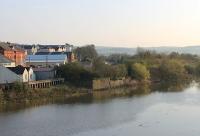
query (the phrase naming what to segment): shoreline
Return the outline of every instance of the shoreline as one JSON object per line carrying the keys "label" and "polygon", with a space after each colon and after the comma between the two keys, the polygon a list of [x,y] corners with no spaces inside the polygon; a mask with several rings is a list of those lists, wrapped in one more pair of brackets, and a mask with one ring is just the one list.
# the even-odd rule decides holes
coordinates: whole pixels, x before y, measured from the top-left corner
{"label": "shoreline", "polygon": [[[104,89],[96,90],[89,89],[71,86],[65,84],[48,88],[38,89],[29,89],[25,91],[19,91],[15,90],[5,91],[0,90],[0,107],[14,104],[21,104],[28,105],[35,102],[35,101],[40,103],[42,103],[37,105],[39,105],[47,103],[54,103],[54,101],[58,100],[69,101],[71,100],[75,102],[81,101],[82,98],[87,97],[93,97],[97,94],[101,94],[103,96],[109,93],[109,95],[117,97],[141,94],[147,94],[151,92],[152,88],[152,86],[157,86],[161,85],[161,82],[146,81],[142,82],[143,81],[138,81],[137,84],[127,85],[118,86],[118,87]],[[167,83],[163,84],[166,85],[166,84]],[[179,88],[176,89],[179,90]],[[166,91],[168,91],[167,88]]]}

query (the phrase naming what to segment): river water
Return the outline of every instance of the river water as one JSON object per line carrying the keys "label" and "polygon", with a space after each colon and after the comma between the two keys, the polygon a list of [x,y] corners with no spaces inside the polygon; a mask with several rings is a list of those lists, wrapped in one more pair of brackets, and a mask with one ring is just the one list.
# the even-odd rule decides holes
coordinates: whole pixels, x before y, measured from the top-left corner
{"label": "river water", "polygon": [[89,96],[78,102],[76,101],[67,101],[57,102],[41,106],[37,106],[16,110],[8,110],[0,112],[0,136],[199,136],[200,132],[200,90],[197,84],[192,84],[185,88],[170,88],[163,90],[153,89],[147,89],[141,90],[142,93],[138,90],[119,97],[119,94],[115,93],[110,93],[109,91],[93,93],[93,96]]}

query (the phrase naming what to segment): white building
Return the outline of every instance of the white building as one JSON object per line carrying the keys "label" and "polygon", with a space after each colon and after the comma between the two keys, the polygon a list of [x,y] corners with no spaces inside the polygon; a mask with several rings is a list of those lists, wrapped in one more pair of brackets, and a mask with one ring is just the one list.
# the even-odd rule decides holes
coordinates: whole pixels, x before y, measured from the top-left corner
{"label": "white building", "polygon": [[18,65],[20,66],[14,67],[8,67],[8,69],[16,74],[20,77],[21,77],[23,83],[24,82],[35,81],[36,79],[36,77],[34,73],[32,68],[30,67],[25,67]]}

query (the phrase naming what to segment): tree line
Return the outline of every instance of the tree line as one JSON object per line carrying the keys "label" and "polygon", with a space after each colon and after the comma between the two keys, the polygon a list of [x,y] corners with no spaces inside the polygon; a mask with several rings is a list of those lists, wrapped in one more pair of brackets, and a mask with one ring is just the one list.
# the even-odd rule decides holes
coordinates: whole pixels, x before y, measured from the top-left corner
{"label": "tree line", "polygon": [[57,75],[64,78],[68,82],[72,84],[77,85],[89,87],[93,79],[98,78],[109,78],[113,80],[121,79],[122,78],[127,77],[131,78],[135,80],[144,81],[150,80],[153,81],[166,82],[177,83],[181,82],[190,81],[199,77],[200,77],[200,61],[199,56],[195,55],[187,54],[180,54],[176,52],[173,52],[169,54],[163,53],[158,53],[154,51],[145,50],[139,47],[135,55],[119,54],[113,54],[109,56],[100,56],[95,49],[95,45],[87,45],[89,46],[79,47],[74,50],[76,56],[79,61],[74,63],[71,63],[57,67]]}

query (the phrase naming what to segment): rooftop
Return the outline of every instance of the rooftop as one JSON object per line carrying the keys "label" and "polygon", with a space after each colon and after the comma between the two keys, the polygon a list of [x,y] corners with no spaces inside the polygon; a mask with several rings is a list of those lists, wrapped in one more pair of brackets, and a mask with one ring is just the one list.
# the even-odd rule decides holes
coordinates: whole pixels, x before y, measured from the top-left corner
{"label": "rooftop", "polygon": [[49,71],[53,71],[55,69],[53,68],[33,68],[33,71],[36,72],[40,72]]}
{"label": "rooftop", "polygon": [[12,50],[9,46],[11,45],[9,43],[1,42],[0,43],[0,48],[3,48],[5,50]]}
{"label": "rooftop", "polygon": [[15,67],[6,67],[18,75],[22,75],[26,69],[27,68],[22,66],[19,66]]}
{"label": "rooftop", "polygon": [[4,56],[0,54],[0,63],[9,63],[14,62],[8,58],[7,58]]}
{"label": "rooftop", "polygon": [[30,62],[28,61],[33,62],[61,62],[66,60],[67,58],[67,56],[65,55],[28,55],[26,59],[26,62]]}

